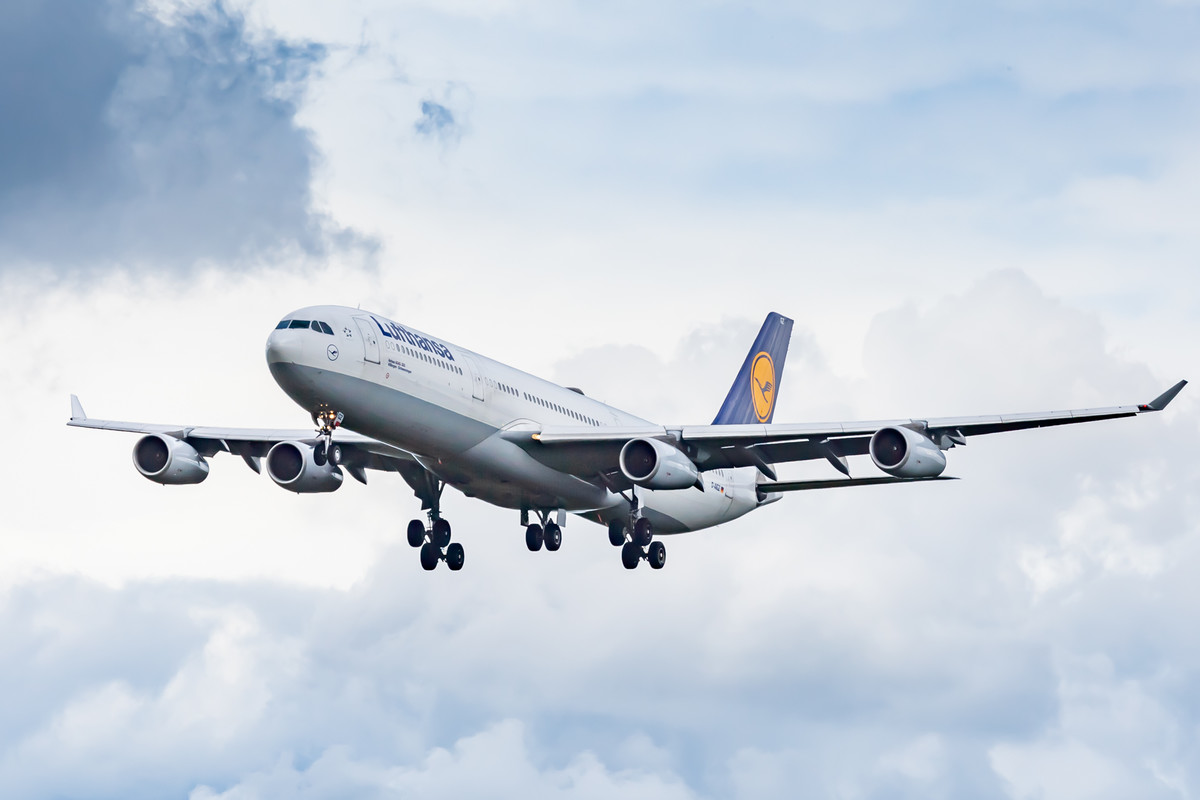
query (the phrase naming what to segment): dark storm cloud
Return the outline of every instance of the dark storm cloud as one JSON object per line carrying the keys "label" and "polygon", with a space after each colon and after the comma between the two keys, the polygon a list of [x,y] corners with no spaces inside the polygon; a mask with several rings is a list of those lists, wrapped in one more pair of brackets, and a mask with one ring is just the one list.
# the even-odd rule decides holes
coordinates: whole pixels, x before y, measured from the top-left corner
{"label": "dark storm cloud", "polygon": [[43,265],[48,262],[67,270],[90,269],[117,262],[185,267],[200,260],[241,261],[289,247],[316,254],[347,234],[311,211],[310,181],[316,155],[309,133],[296,124],[297,100],[306,80],[325,55],[321,45],[249,36],[243,18],[216,2],[163,21],[122,0],[97,3],[74,0],[37,0],[6,10],[0,36],[0,254],[10,271],[14,264]]}

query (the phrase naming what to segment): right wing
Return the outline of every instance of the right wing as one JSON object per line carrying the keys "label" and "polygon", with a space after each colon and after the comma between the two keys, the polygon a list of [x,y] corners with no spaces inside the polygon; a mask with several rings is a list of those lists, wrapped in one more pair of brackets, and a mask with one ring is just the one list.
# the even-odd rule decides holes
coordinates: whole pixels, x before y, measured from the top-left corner
{"label": "right wing", "polygon": [[[71,395],[72,415],[68,426],[137,433],[165,435],[186,442],[202,456],[211,457],[222,451],[239,456],[256,472],[261,472],[260,460],[276,444],[287,440],[314,444],[319,440],[313,429],[263,429],[173,425],[93,419],[87,417],[77,396]],[[424,470],[410,453],[366,436],[339,429],[334,440],[342,449],[343,458],[340,465],[361,483],[366,483],[364,469],[400,472],[411,485],[410,474]]]}

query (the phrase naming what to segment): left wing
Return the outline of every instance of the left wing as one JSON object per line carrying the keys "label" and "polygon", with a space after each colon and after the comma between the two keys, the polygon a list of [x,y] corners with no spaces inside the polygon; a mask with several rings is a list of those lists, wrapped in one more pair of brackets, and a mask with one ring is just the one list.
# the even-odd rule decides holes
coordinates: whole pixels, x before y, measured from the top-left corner
{"label": "left wing", "polygon": [[683,450],[700,470],[754,466],[772,480],[776,479],[772,464],[825,458],[842,473],[849,475],[846,456],[867,454],[871,437],[880,429],[892,427],[913,429],[927,437],[943,450],[966,443],[967,437],[1002,432],[1136,416],[1163,410],[1188,382],[1182,380],[1149,403],[1101,408],[981,416],[806,424],[662,426],[601,429],[578,427],[546,427],[537,432],[511,431],[509,437],[537,456],[537,446],[572,451],[580,468],[571,471],[583,478],[609,474],[616,468],[621,447],[632,438],[653,438],[672,441]]}

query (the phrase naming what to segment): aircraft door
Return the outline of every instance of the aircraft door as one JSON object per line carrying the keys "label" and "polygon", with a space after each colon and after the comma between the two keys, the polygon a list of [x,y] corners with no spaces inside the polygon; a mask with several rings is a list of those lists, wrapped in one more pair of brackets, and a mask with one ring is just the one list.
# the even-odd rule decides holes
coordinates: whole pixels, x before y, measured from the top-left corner
{"label": "aircraft door", "polygon": [[464,353],[459,352],[459,356],[466,364],[471,377],[472,393],[473,398],[482,402],[485,398],[484,390],[485,388],[483,376],[476,363],[472,357]]}
{"label": "aircraft door", "polygon": [[364,350],[364,360],[371,363],[380,363],[380,347],[378,337],[374,329],[373,321],[366,317],[354,317],[358,329],[363,342]]}

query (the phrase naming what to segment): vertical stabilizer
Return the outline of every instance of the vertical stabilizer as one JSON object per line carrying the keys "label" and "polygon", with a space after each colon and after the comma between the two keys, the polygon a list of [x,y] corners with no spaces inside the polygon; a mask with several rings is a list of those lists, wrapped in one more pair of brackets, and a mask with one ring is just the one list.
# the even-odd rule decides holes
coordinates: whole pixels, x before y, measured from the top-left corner
{"label": "vertical stabilizer", "polygon": [[780,386],[793,324],[792,320],[772,311],[767,317],[736,378],[713,424],[744,424],[771,423]]}

